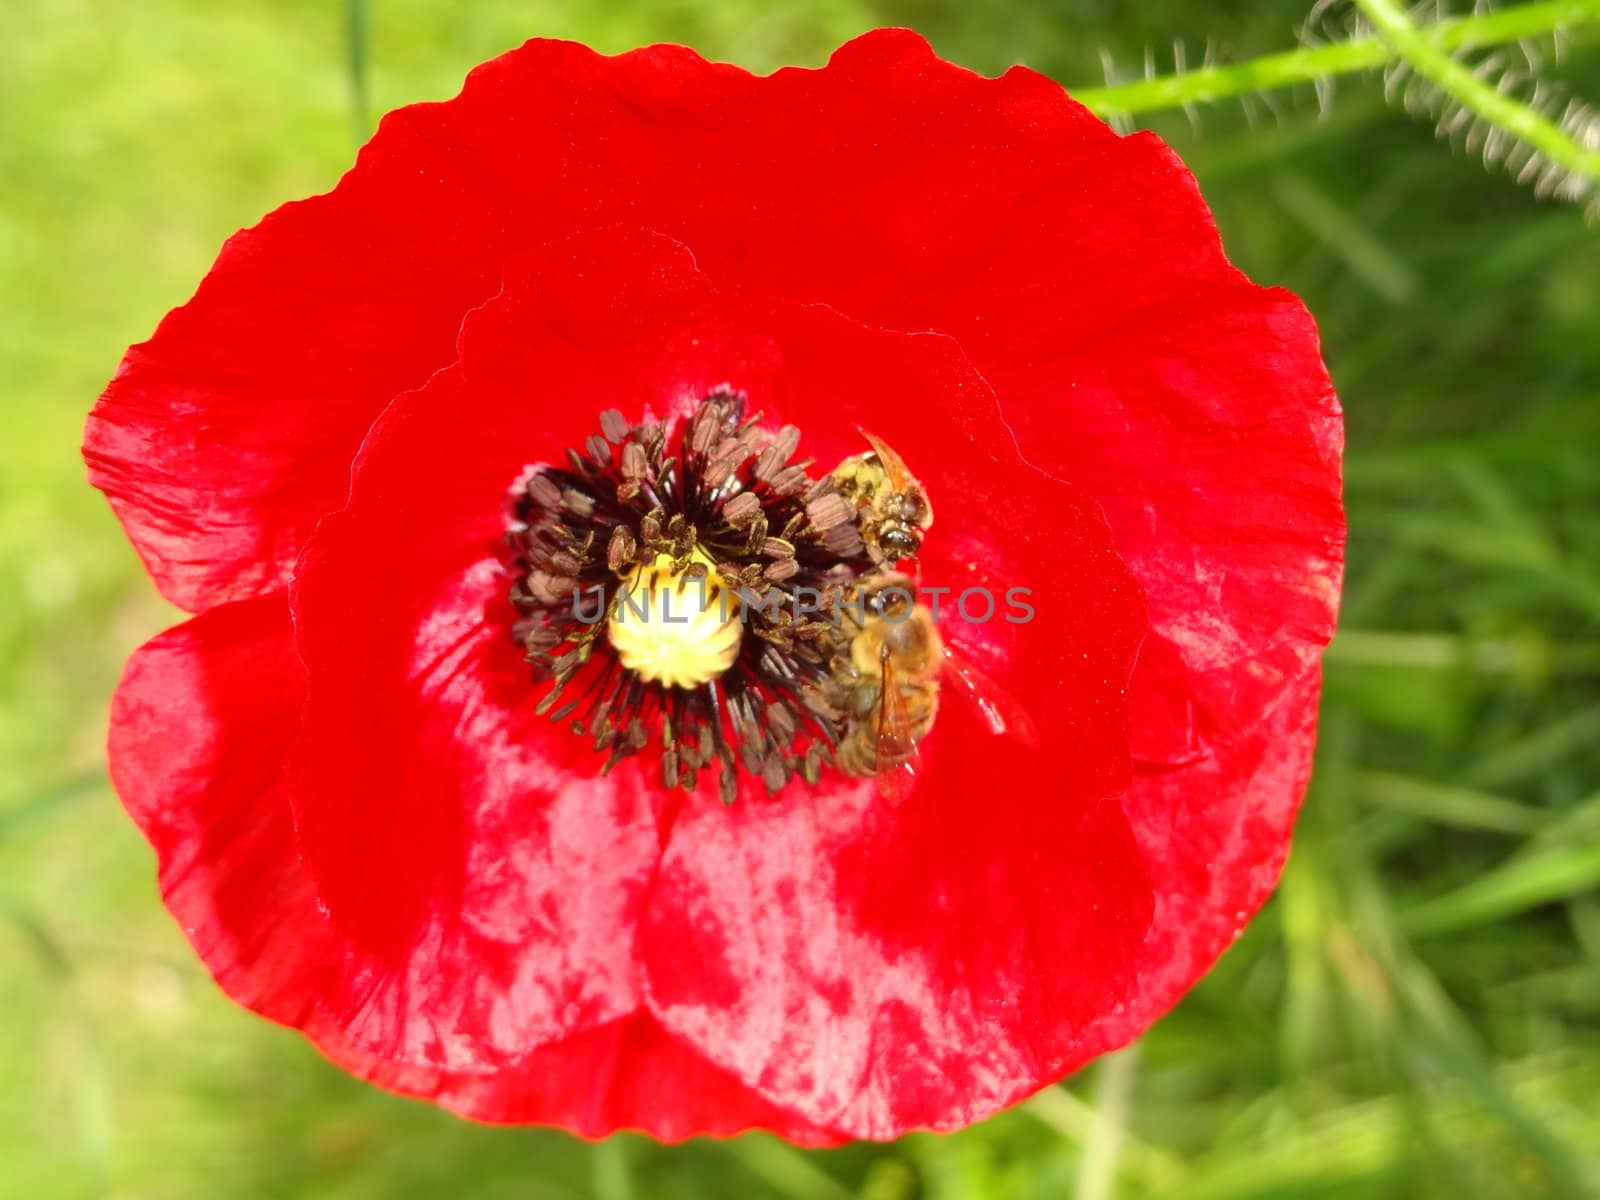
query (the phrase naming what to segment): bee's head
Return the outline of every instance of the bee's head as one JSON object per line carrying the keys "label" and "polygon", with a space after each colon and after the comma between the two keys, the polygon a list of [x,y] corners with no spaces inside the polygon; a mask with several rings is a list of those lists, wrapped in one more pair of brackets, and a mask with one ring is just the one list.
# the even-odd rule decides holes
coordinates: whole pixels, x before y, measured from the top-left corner
{"label": "bee's head", "polygon": [[891,528],[881,532],[878,541],[887,558],[895,560],[913,557],[920,551],[921,539],[917,534],[906,528]]}

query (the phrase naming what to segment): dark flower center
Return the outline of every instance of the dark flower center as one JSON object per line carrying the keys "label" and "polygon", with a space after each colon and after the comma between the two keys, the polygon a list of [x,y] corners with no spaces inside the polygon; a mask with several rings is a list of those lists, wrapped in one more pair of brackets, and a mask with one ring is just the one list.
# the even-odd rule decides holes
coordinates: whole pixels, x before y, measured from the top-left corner
{"label": "dark flower center", "polygon": [[718,769],[724,802],[736,798],[740,770],[759,776],[773,793],[796,775],[815,783],[830,764],[852,775],[872,775],[903,764],[932,725],[937,696],[938,632],[897,563],[916,554],[932,514],[924,492],[887,445],[848,458],[829,474],[813,477],[810,460],[793,462],[801,434],[793,425],[766,434],[740,392],[719,388],[677,425],[631,424],[615,409],[600,415],[600,432],[567,453],[567,463],[535,468],[519,488],[507,540],[518,578],[510,596],[520,616],[512,630],[547,690],[536,707],[608,753],[602,771],[653,745],[660,747],[662,784],[692,790],[702,769]]}

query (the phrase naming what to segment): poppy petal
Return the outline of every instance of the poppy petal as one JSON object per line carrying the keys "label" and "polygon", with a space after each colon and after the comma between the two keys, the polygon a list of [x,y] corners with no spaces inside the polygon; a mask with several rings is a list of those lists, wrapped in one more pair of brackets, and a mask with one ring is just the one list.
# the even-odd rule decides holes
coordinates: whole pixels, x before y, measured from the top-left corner
{"label": "poppy petal", "polygon": [[1160,880],[1155,897],[1157,909],[1141,959],[1144,978],[1137,1003],[1151,1021],[1165,1011],[1239,934],[1276,885],[1289,848],[1289,836],[1312,766],[1321,671],[1316,666],[1290,685],[1250,731],[1181,771],[1149,770],[1138,774],[1124,804],[1153,879]]}
{"label": "poppy petal", "polygon": [[[818,1122],[861,1137],[890,1138],[914,1127],[954,1128],[992,1112],[1143,1029],[1135,1019],[1101,1025],[1103,1013],[1129,1014],[1141,966],[1134,955],[1152,915],[1151,880],[1116,798],[1127,781],[1125,692],[1130,659],[1144,629],[1142,607],[1098,513],[1070,488],[1030,470],[1004,441],[964,438],[960,424],[928,422],[906,428],[895,448],[932,468],[922,478],[939,514],[920,561],[926,585],[954,584],[943,598],[945,638],[990,667],[994,682],[1032,720],[1037,746],[996,734],[974,702],[947,685],[912,789],[897,801],[870,782],[789,788],[772,801],[747,792],[734,809],[686,805],[675,826],[652,897],[642,947],[651,1005],[666,1025],[756,1089]],[[982,620],[991,598],[1025,582],[1031,621]]]}
{"label": "poppy petal", "polygon": [[1333,631],[1344,530],[1339,491],[1339,409],[1319,359],[1314,326],[1297,299],[1238,281],[1150,312],[1149,319],[1107,334],[1098,345],[1064,348],[1049,360],[1001,371],[1005,412],[1029,460],[1086,488],[1101,501],[1117,542],[1148,592],[1153,629],[1177,654],[1150,657],[1142,676],[1155,689],[1194,701],[1197,735],[1207,742],[1241,733],[1312,664]]}
{"label": "poppy petal", "polygon": [[[431,153],[422,142],[384,138],[371,145],[334,193],[285,205],[227,242],[192,301],[170,313],[147,342],[132,347],[88,419],[84,447],[91,481],[105,492],[163,595],[187,612],[279,590],[315,521],[343,503],[351,458],[374,417],[395,393],[418,385],[451,358],[462,313],[492,289],[485,276],[498,265],[493,219],[457,172],[424,168]],[[400,202],[391,191],[397,175],[428,179]],[[425,230],[429,250],[417,255],[393,253]]]}
{"label": "poppy petal", "polygon": [[641,1128],[664,1140],[762,1127],[805,1145],[831,1144],[839,1138],[763,1100],[668,1035],[643,1011],[542,1048],[494,1073],[451,1073],[393,1062],[358,1049],[319,1002],[327,964],[344,953],[337,931],[323,915],[296,849],[283,772],[284,755],[295,733],[304,678],[294,647],[285,596],[281,594],[225,606],[159,635],[131,658],[116,697],[110,763],[118,793],[157,851],[164,901],[220,985],[234,1000],[276,1021],[300,1028],[324,1053],[348,1070],[391,1090],[432,1099],[467,1116],[494,1122],[557,1124],[595,1138],[621,1128]]}
{"label": "poppy petal", "polygon": [[952,752],[927,756],[937,784],[918,788],[898,808],[870,782],[721,811],[686,806],[661,869],[643,945],[651,1005],[666,1026],[757,1090],[816,1121],[858,1137],[891,1138],[913,1128],[952,1129],[980,1118],[1056,1079],[1069,1068],[1139,1032],[1140,1025],[1096,1026],[1102,1013],[1123,1011],[1139,979],[1129,948],[1139,944],[1152,914],[1149,881],[1119,805],[1085,794],[1073,777],[1069,755],[1032,755],[997,744],[974,716],[958,710],[941,716],[932,739]]}
{"label": "poppy petal", "polygon": [[427,1098],[460,1115],[491,1123],[552,1124],[591,1139],[627,1129],[641,1130],[666,1143],[698,1136],[729,1136],[755,1129],[775,1133],[794,1143],[810,1147],[833,1146],[847,1139],[843,1134],[816,1126],[764,1099],[663,1031],[653,1017],[642,1012],[540,1048],[504,1068],[488,1073],[449,1072],[392,1061],[357,1050],[333,1027],[313,1035],[322,1051],[347,1070],[391,1091]]}
{"label": "poppy petal", "polygon": [[1145,588],[1151,628],[1130,688],[1131,747],[1138,769],[1126,799],[1157,895],[1157,918],[1140,961],[1152,982],[1137,1005],[1154,1018],[1213,963],[1270,893],[1283,861],[1314,747],[1319,654],[1334,630],[1345,533],[1340,494],[1341,424],[1310,318],[1295,298],[1252,286],[1235,276],[1104,336],[1100,344],[1062,347],[1040,363],[995,368],[1008,421],[1029,461],[1082,485],[1101,501],[1120,552]]}
{"label": "poppy petal", "polygon": [[[292,757],[296,819],[304,855],[330,914],[360,952],[341,965],[334,1011],[355,1046],[409,1063],[454,1072],[478,1072],[517,1060],[535,1048],[623,1018],[639,1004],[633,938],[661,845],[649,772],[634,760],[601,777],[602,754],[537,711],[531,672],[512,636],[511,577],[498,555],[512,488],[529,467],[582,444],[603,408],[674,403],[683,391],[677,377],[643,369],[617,345],[627,328],[652,328],[653,308],[675,309],[697,277],[681,245],[635,231],[608,231],[535,251],[512,264],[504,294],[469,317],[461,341],[462,361],[392,404],[361,449],[350,505],[324,521],[299,563],[293,594],[297,639],[311,678],[305,721]],[[683,346],[691,375],[717,349]]]}
{"label": "poppy petal", "polygon": [[[355,1045],[411,1063],[476,1072],[518,1059],[534,1048],[623,1017],[639,1004],[632,936],[659,851],[655,818],[634,766],[597,778],[587,744],[532,710],[526,665],[509,637],[508,581],[493,562],[457,567],[431,529],[407,528],[404,537],[350,555],[348,538],[366,536],[347,520],[312,544],[295,599],[297,634],[311,679],[305,722],[291,757],[295,818],[303,854],[329,913],[350,941],[327,1002]],[[349,605],[350,585],[377,578],[392,590],[365,607]],[[440,573],[436,591],[408,594],[399,586],[430,568]]]}
{"label": "poppy petal", "polygon": [[108,751],[111,780],[128,811],[157,852],[163,900],[222,988],[238,1002],[287,1025],[301,1025],[313,1011],[331,939],[296,851],[281,763],[297,727],[304,677],[292,640],[285,595],[279,594],[223,607],[156,636],[130,658],[113,702]]}

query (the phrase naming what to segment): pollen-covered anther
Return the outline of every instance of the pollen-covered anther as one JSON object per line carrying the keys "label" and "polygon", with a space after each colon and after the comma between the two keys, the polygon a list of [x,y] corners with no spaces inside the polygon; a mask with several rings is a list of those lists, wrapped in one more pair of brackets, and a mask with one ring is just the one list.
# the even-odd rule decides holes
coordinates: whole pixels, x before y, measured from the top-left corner
{"label": "pollen-covered anther", "polygon": [[659,553],[651,564],[640,564],[616,594],[607,622],[607,635],[622,665],[647,682],[675,688],[696,688],[718,678],[736,662],[743,636],[739,598],[718,579],[714,562],[697,549],[684,569],[675,571],[672,557]]}

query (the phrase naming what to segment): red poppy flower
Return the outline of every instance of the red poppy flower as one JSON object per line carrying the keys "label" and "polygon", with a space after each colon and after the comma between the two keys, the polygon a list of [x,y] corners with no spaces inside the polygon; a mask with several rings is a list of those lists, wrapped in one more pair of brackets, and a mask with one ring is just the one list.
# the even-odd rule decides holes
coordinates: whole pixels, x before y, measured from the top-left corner
{"label": "red poppy flower", "polygon": [[[807,1144],[956,1127],[992,1112],[1144,1030],[1215,960],[1272,888],[1309,766],[1320,648],[1331,633],[1342,543],[1339,416],[1308,315],[1291,295],[1255,287],[1228,264],[1191,176],[1154,136],[1118,137],[1047,80],[1021,69],[987,80],[938,60],[914,34],[884,30],[845,45],[826,67],[757,77],[667,46],[605,59],[577,45],[535,41],[476,70],[457,99],[394,112],[332,193],[285,206],[229,241],[196,296],[130,352],[89,421],[85,455],[160,589],[194,616],[135,654],[115,700],[109,745],[115,786],[158,852],[166,903],[229,995],[304,1034],[351,1072],[485,1120],[559,1124],[589,1135],[635,1126],[665,1139],[762,1127]],[[625,627],[626,604],[650,613],[699,587],[679,623]]]}

